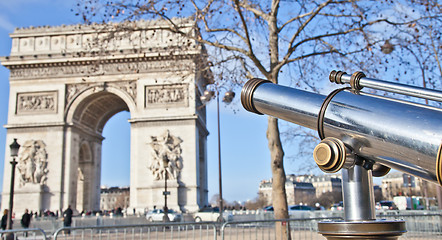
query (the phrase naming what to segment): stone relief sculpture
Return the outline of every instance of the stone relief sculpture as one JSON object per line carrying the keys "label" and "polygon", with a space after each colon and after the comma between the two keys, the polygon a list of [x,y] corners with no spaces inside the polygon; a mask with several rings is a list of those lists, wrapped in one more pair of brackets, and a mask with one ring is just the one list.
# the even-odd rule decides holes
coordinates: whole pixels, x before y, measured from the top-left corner
{"label": "stone relief sculpture", "polygon": [[99,91],[103,91],[104,87],[102,86],[105,86],[114,87],[119,89],[128,93],[132,99],[136,102],[136,93],[137,89],[136,81],[122,81],[124,82],[113,83],[109,83],[105,82],[100,85],[98,84],[82,83],[84,84],[67,84],[66,87],[66,103],[70,103],[76,95],[77,95],[82,91],[86,89],[86,88],[95,87],[94,91],[99,92]]}
{"label": "stone relief sculpture", "polygon": [[[154,58],[144,58],[140,61],[132,62],[120,62],[116,63],[112,62],[107,62],[100,65],[89,66],[91,64],[79,63],[79,65],[72,65],[66,66],[62,65],[46,66],[41,65],[37,68],[15,68],[10,70],[10,77],[13,79],[22,79],[41,78],[45,77],[50,78],[73,76],[82,76],[86,75],[90,76],[94,76],[106,74],[108,75],[113,74],[131,74],[163,71],[167,69],[167,71],[180,71],[190,69],[193,62],[186,59],[173,59],[171,60],[164,57],[158,57]],[[183,62],[177,62],[177,60],[181,60]]]}
{"label": "stone relief sculpture", "polygon": [[167,129],[164,134],[159,136],[151,136],[152,142],[149,143],[151,147],[153,160],[149,168],[153,175],[155,180],[164,180],[167,174],[167,179],[178,179],[182,168],[182,159],[181,154],[182,150],[180,145],[182,141],[181,139],[170,134]]}
{"label": "stone relief sculpture", "polygon": [[[80,85],[78,84],[68,84],[66,87],[66,103],[70,102],[73,98],[81,89]],[[84,88],[88,86],[85,84],[82,85],[83,89]]]}
{"label": "stone relief sculpture", "polygon": [[177,85],[173,85],[169,86],[165,85],[161,86],[146,86],[146,101],[145,106],[150,107],[157,106],[155,107],[172,106],[176,107],[179,106],[187,106],[187,86],[179,84]]}
{"label": "stone relief sculpture", "polygon": [[48,92],[44,93],[19,93],[18,96],[17,113],[26,112],[31,112],[46,111],[55,112],[56,108],[55,109],[56,99],[56,92]]}
{"label": "stone relief sculpture", "polygon": [[45,184],[47,178],[46,176],[48,172],[47,165],[47,153],[45,149],[46,145],[42,140],[27,140],[23,145],[20,150],[18,163],[17,166],[19,172],[20,184],[21,187],[27,183],[38,184],[42,185]]}
{"label": "stone relief sculpture", "polygon": [[128,93],[135,102],[136,102],[136,94],[137,88],[136,81],[124,81],[126,82],[121,82],[109,85],[112,86],[114,86]]}

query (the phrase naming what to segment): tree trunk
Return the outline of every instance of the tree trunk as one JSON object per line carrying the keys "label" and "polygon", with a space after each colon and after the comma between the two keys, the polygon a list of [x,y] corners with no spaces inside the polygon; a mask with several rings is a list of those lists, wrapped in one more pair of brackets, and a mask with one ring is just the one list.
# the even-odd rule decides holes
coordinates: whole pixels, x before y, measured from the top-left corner
{"label": "tree trunk", "polygon": [[[281,143],[278,124],[278,119],[273,117],[268,116],[268,127],[266,135],[268,140],[268,144],[271,156],[272,184],[272,198],[274,210],[274,215],[275,219],[289,219],[286,192],[285,187],[286,177],[283,164],[283,158],[284,154]],[[275,225],[276,235],[277,239],[290,239],[290,234],[289,230],[290,228],[288,222],[277,222]]]}

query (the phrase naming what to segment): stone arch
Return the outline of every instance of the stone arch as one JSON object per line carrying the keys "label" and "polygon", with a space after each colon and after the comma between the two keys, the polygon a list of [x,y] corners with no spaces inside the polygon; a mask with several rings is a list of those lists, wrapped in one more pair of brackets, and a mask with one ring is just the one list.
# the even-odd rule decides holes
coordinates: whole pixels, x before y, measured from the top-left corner
{"label": "stone arch", "polygon": [[66,141],[76,143],[75,139],[79,139],[79,143],[74,145],[71,149],[73,156],[78,156],[78,161],[71,162],[72,167],[69,174],[73,180],[69,182],[68,193],[71,197],[67,204],[75,207],[78,212],[87,211],[95,211],[100,210],[101,163],[102,133],[104,126],[112,116],[122,111],[128,111],[132,114],[135,110],[135,104],[132,98],[124,91],[120,89],[104,85],[98,85],[90,86],[79,92],[71,101],[66,112],[66,121],[69,125],[73,136]]}
{"label": "stone arch", "polygon": [[[122,111],[129,111],[132,115],[135,112],[136,106],[134,99],[125,92],[119,89],[112,87],[102,87],[106,85],[104,83],[99,90],[100,85],[91,86],[87,87],[75,95],[71,101],[67,105],[65,116],[66,122],[71,123],[75,122],[89,127],[96,132],[101,133],[106,122],[115,114]],[[103,109],[104,106],[107,109]],[[98,118],[95,116],[101,116]]]}
{"label": "stone arch", "polygon": [[[133,33],[143,38],[137,43],[126,38],[127,34],[121,34],[121,39],[115,39],[115,46],[105,56],[92,51],[82,41],[91,37],[96,30],[92,26],[76,25],[45,28],[43,37],[41,28],[30,28],[16,29],[11,36],[13,43],[10,56],[2,60],[2,64],[10,69],[10,100],[6,143],[16,138],[22,143],[34,139],[48,144],[45,171],[47,179],[43,184],[29,183],[16,187],[16,213],[20,215],[26,209],[60,211],[70,205],[80,210],[100,210],[101,151],[103,127],[112,116],[121,111],[130,111],[130,165],[130,208],[142,212],[147,209],[163,205],[164,180],[156,179],[150,168],[153,158],[149,150],[152,137],[158,137],[167,132],[172,136],[181,140],[179,154],[181,163],[175,179],[167,178],[168,205],[172,210],[195,211],[208,203],[207,190],[207,143],[206,112],[199,99],[208,83],[212,83],[211,74],[205,70],[205,49],[200,45],[168,30],[168,23],[139,21]],[[10,165],[6,164],[4,170],[4,186],[10,186]],[[193,22],[183,19],[183,32],[195,31]],[[4,192],[1,199],[4,204],[9,204],[9,192]],[[63,41],[67,44],[50,45],[50,43]],[[35,45],[30,42],[47,42],[48,44]],[[30,204],[27,199],[40,199]],[[146,36],[156,36],[147,41]]]}

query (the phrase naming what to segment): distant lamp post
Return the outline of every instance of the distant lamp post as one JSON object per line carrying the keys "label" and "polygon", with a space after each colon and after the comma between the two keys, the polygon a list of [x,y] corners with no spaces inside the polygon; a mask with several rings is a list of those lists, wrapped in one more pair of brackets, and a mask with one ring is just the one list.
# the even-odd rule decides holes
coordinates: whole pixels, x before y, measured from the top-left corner
{"label": "distant lamp post", "polygon": [[[220,212],[219,221],[222,222],[224,221],[223,216],[223,209],[224,211],[223,205],[222,184],[222,178],[221,157],[221,151],[220,130],[220,120],[219,99],[219,91],[218,88],[215,95],[215,91],[206,90],[204,91],[204,95],[200,97],[200,100],[205,104],[207,103],[216,95],[217,103],[217,119],[218,141],[218,159],[219,181],[219,210]],[[230,90],[225,93],[225,94],[222,101],[227,104],[230,104],[235,96],[235,93]]]}
{"label": "distant lamp post", "polygon": [[381,46],[381,50],[384,54],[388,54],[392,53],[394,49],[394,45],[389,42],[389,40],[386,40],[384,44],[384,45]]}
{"label": "distant lamp post", "polygon": [[[163,217],[163,222],[170,222],[170,220],[168,214],[167,197],[170,193],[171,192],[167,191],[167,187],[168,173],[169,172],[165,171],[165,177],[164,175],[165,181],[165,191],[163,193],[164,197],[164,201],[165,203],[163,209],[164,214]],[[168,161],[163,159],[164,162],[165,160],[165,166],[167,166]]]}
{"label": "distant lamp post", "polygon": [[12,229],[12,224],[13,204],[14,188],[15,172],[15,168],[17,163],[15,159],[18,155],[18,153],[20,146],[17,142],[18,141],[15,137],[13,142],[10,146],[10,154],[13,160],[9,163],[11,163],[11,183],[10,187],[9,204],[9,211],[7,217],[7,225],[6,229]]}

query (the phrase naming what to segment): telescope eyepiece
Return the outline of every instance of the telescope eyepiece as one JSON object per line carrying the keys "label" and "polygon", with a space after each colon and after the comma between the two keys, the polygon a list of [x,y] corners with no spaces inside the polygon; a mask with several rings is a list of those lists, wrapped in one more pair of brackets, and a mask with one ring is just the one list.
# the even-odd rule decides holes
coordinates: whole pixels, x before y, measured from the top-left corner
{"label": "telescope eyepiece", "polygon": [[315,148],[313,152],[313,156],[315,161],[320,169],[325,172],[330,173],[334,173],[338,171],[343,168],[346,161],[347,151],[344,143],[340,140],[336,138],[329,137],[321,141]]}
{"label": "telescope eyepiece", "polygon": [[253,94],[255,90],[260,84],[265,83],[270,83],[272,82],[267,80],[256,78],[254,78],[245,83],[245,84],[241,92],[241,102],[243,106],[246,110],[257,114],[262,115],[255,107],[252,100]]}

